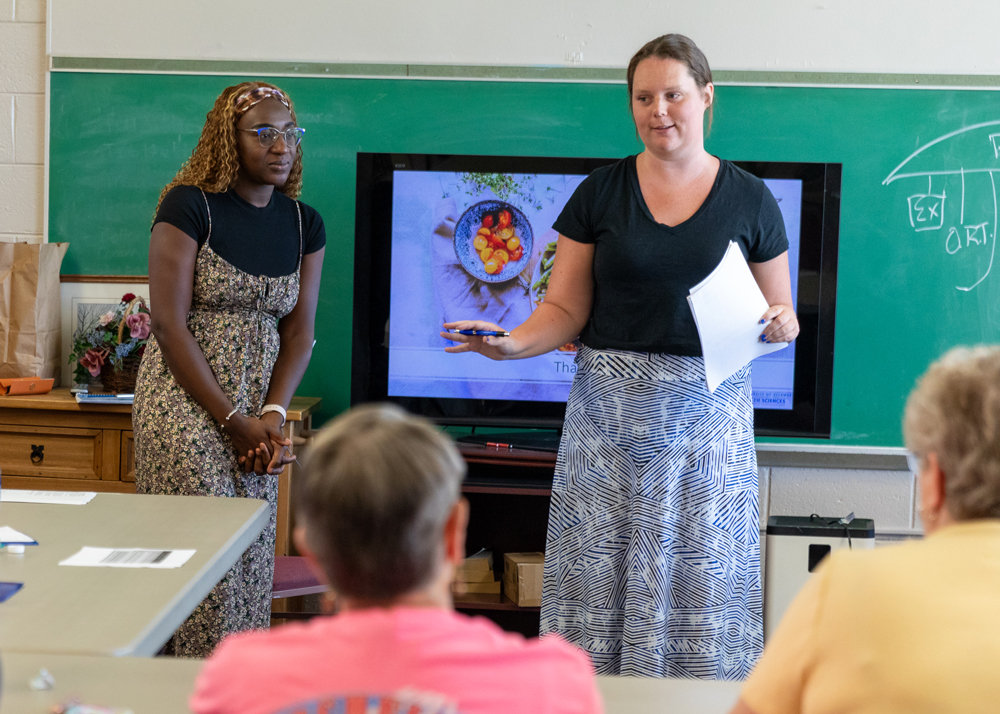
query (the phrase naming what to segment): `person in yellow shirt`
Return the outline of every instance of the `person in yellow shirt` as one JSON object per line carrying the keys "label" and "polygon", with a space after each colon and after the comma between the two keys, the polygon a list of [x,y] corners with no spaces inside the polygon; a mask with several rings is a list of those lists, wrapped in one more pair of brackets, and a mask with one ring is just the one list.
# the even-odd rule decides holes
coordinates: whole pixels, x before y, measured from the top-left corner
{"label": "person in yellow shirt", "polygon": [[863,552],[840,551],[828,558],[793,602],[746,683],[732,714],[925,713],[995,711],[1000,705],[1000,503],[1000,348],[955,348],[930,367],[909,397],[904,418],[904,436],[918,477],[920,511],[926,535],[925,540]]}

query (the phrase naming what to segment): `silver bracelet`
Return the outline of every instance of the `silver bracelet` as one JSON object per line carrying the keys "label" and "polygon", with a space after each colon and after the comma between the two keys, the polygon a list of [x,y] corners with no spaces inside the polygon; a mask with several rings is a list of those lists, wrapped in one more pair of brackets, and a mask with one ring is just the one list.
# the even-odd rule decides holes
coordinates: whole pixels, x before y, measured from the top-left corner
{"label": "silver bracelet", "polygon": [[235,408],[227,414],[223,422],[220,422],[221,427],[225,429],[232,415],[239,411],[238,407]]}

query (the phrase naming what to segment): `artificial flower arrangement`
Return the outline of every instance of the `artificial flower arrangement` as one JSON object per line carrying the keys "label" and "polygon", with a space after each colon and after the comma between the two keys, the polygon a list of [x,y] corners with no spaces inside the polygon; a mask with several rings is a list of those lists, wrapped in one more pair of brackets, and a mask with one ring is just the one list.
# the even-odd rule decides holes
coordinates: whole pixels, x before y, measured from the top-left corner
{"label": "artificial flower arrangement", "polygon": [[121,372],[124,367],[123,362],[126,358],[133,357],[129,362],[136,363],[141,358],[151,332],[151,318],[145,299],[126,292],[117,308],[103,314],[74,334],[70,363],[76,363],[75,378],[78,383],[86,383],[91,379],[104,374]]}

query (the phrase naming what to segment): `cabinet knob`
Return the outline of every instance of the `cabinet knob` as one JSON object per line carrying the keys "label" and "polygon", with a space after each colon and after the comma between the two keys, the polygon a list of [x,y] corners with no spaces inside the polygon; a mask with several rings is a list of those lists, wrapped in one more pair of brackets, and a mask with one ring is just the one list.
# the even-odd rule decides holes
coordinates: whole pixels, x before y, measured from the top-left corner
{"label": "cabinet knob", "polygon": [[39,464],[43,461],[44,457],[44,445],[37,445],[31,444],[31,454],[30,458],[31,462],[35,464]]}

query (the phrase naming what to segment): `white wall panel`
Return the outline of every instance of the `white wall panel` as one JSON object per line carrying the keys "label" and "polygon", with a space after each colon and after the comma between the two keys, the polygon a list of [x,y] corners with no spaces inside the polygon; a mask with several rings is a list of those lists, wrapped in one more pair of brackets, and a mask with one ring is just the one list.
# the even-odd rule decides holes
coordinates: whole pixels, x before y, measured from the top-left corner
{"label": "white wall panel", "polygon": [[14,116],[15,96],[10,94],[0,94],[0,164],[10,163],[14,163]]}
{"label": "white wall panel", "polygon": [[36,164],[40,165],[44,163],[45,101],[45,94],[22,94],[15,96],[14,121],[14,162],[20,164]]}
{"label": "white wall panel", "polygon": [[770,493],[769,516],[808,516],[813,513],[828,517],[842,517],[853,511],[856,517],[874,519],[876,531],[910,531],[913,527],[913,476],[907,471],[889,471],[774,467],[770,471]]}
{"label": "white wall panel", "polygon": [[0,234],[15,234],[22,237],[30,235],[41,235],[43,226],[43,167],[38,165],[0,165]]}
{"label": "white wall panel", "polygon": [[701,45],[715,68],[731,70],[977,74],[1000,74],[1000,52],[992,51],[1000,21],[1000,3],[977,0],[954,0],[947,4],[925,0],[702,0],[698,2],[653,2],[649,0],[564,0],[558,3],[533,0],[437,0],[431,3],[408,0],[287,0],[279,4],[269,0],[173,0],[169,3],[128,0],[52,0],[51,53],[56,56],[180,59],[289,60],[332,62],[485,64],[490,65],[581,65],[620,68],[643,42],[666,31],[687,33]]}
{"label": "white wall panel", "polygon": [[25,93],[45,93],[45,25],[40,23],[0,23],[0,92]]}
{"label": "white wall panel", "polygon": [[46,7],[44,0],[11,0],[14,8],[14,21],[19,22],[40,23],[44,23],[46,19],[45,15]]}

